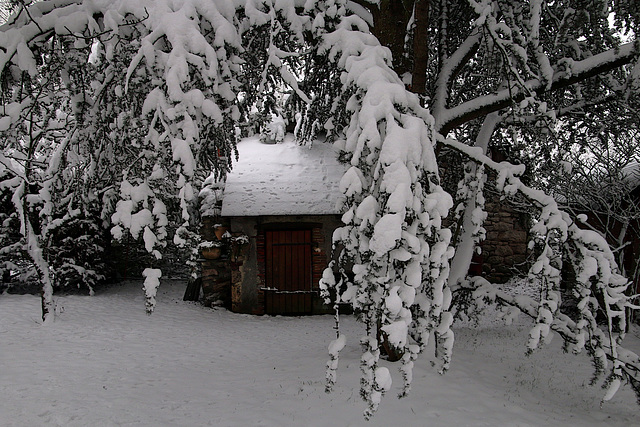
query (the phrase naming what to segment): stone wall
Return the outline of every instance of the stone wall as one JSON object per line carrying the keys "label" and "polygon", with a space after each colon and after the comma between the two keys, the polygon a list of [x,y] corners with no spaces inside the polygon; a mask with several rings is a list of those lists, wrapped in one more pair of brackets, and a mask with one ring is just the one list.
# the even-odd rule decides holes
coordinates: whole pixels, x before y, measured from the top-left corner
{"label": "stone wall", "polygon": [[500,201],[497,195],[487,194],[487,200],[485,204],[485,209],[488,214],[484,224],[486,232],[486,239],[481,245],[481,254],[473,258],[478,265],[482,276],[493,283],[504,283],[517,274],[527,271],[528,243],[528,228],[525,214],[516,211],[507,201]]}
{"label": "stone wall", "polygon": [[[202,279],[203,303],[206,306],[220,306],[231,307],[231,272],[229,260],[230,254],[230,248],[224,247],[220,257],[216,259],[209,259],[201,258],[201,275]],[[221,224],[219,219],[211,217],[206,217],[202,219],[201,234],[203,241],[218,241],[221,229],[225,229],[229,226]]]}
{"label": "stone wall", "polygon": [[204,298],[202,302],[207,306],[222,306],[229,307],[231,300],[231,272],[228,265],[228,260],[224,259],[210,260],[202,259],[202,287]]}

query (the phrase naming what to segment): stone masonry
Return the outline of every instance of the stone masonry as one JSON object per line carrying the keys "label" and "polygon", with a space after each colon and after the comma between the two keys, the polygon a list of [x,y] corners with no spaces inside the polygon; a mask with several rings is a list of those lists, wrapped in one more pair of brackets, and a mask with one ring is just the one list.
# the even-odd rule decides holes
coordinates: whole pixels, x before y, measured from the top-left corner
{"label": "stone masonry", "polygon": [[528,229],[524,214],[516,211],[505,201],[501,201],[496,197],[489,196],[484,208],[488,214],[484,224],[486,232],[486,239],[481,245],[482,253],[473,260],[481,264],[481,275],[491,282],[498,283],[504,283],[518,273],[527,271],[526,265],[528,252],[527,248],[528,240]]}

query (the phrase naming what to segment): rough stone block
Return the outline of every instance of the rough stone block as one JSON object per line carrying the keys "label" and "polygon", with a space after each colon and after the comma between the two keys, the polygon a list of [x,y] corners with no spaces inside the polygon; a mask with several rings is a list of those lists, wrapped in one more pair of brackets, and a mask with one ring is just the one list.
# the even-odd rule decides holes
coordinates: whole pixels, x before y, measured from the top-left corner
{"label": "rough stone block", "polygon": [[525,231],[515,230],[510,230],[512,231],[507,231],[499,233],[498,238],[499,241],[516,242],[526,242],[527,237],[527,233]]}
{"label": "rough stone block", "polygon": [[219,271],[217,269],[213,268],[203,268],[202,271],[202,277],[206,278],[211,277],[216,277],[219,275]]}
{"label": "rough stone block", "polygon": [[494,268],[500,264],[503,263],[504,259],[503,257],[497,256],[490,256],[485,259],[485,263],[492,265]]}
{"label": "rough stone block", "polygon": [[495,250],[498,245],[493,244],[489,243],[483,243],[481,247],[483,255],[484,254],[489,254],[495,252]]}
{"label": "rough stone block", "polygon": [[498,238],[499,234],[497,231],[493,231],[493,228],[489,227],[490,226],[485,225],[485,229],[487,230],[486,234],[486,238],[485,242],[490,243],[492,243]]}
{"label": "rough stone block", "polygon": [[503,232],[513,230],[514,226],[512,222],[502,221],[497,223],[493,226],[493,230],[500,232]]}
{"label": "rough stone block", "polygon": [[220,271],[216,279],[216,281],[220,282],[221,281],[230,281],[231,279],[231,272],[229,269],[225,269]]}
{"label": "rough stone block", "polygon": [[507,256],[513,255],[513,251],[510,245],[505,244],[503,245],[496,246],[495,255],[504,257]]}
{"label": "rough stone block", "polygon": [[213,291],[214,285],[213,281],[209,281],[203,280],[202,282],[202,286],[203,294],[206,296],[212,293]]}
{"label": "rough stone block", "polygon": [[221,281],[213,284],[212,289],[214,293],[221,293],[226,291],[231,286],[231,282],[227,281]]}

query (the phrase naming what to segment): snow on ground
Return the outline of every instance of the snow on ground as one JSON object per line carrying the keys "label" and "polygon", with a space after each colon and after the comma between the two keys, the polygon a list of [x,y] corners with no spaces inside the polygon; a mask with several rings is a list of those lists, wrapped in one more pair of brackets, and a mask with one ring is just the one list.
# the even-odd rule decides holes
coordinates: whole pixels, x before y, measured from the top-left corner
{"label": "snow on ground", "polygon": [[336,202],[342,195],[339,189],[339,182],[347,168],[338,162],[336,150],[332,144],[316,142],[310,146],[300,146],[293,139],[293,135],[287,134],[283,143],[276,144],[262,144],[258,136],[242,140],[238,144],[239,160],[227,176],[224,193],[222,212],[223,216],[325,214],[335,214],[339,212]]}
{"label": "snow on ground", "polygon": [[[343,318],[343,331],[349,338],[342,352],[335,391],[331,394],[324,393],[324,374],[328,344],[333,337],[333,317],[257,317],[204,308],[196,303],[183,302],[184,282],[165,280],[158,290],[158,305],[153,316],[145,315],[142,282],[126,282],[94,297],[70,296],[57,299],[64,309],[52,326],[42,326],[39,317],[39,298],[35,296],[0,295],[0,426],[228,426],[538,426],[561,425],[592,426],[637,426],[640,411],[631,392],[625,388],[600,410],[601,388],[587,386],[591,371],[587,358],[561,354],[559,338],[550,347],[525,359],[526,323],[508,327],[486,320],[477,330],[463,325],[456,328],[456,343],[451,371],[440,377],[424,357],[416,365],[412,395],[399,401],[395,396],[401,384],[400,376],[390,363],[395,383],[373,420],[367,423],[361,415],[365,407],[358,394],[359,354],[358,338],[364,331],[349,315]],[[627,340],[627,347],[640,352],[640,328],[635,327]]]}

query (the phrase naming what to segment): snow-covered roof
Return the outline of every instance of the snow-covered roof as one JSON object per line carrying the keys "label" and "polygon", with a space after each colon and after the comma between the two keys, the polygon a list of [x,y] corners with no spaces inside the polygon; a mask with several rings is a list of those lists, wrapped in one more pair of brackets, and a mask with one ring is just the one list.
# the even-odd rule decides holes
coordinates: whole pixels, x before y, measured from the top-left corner
{"label": "snow-covered roof", "polygon": [[262,144],[256,136],[238,142],[239,159],[227,177],[223,197],[222,216],[296,215],[321,214],[339,214],[337,202],[341,196],[339,189],[339,182],[347,168],[338,162],[335,148],[330,144],[316,142],[310,147],[297,145],[291,136],[287,135],[284,142],[277,144]]}

